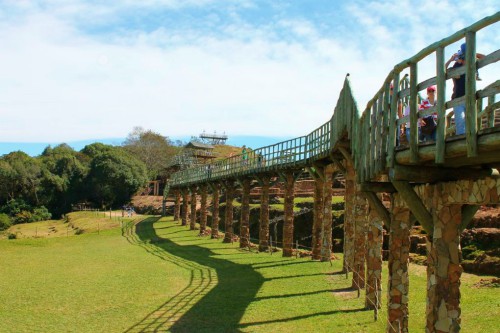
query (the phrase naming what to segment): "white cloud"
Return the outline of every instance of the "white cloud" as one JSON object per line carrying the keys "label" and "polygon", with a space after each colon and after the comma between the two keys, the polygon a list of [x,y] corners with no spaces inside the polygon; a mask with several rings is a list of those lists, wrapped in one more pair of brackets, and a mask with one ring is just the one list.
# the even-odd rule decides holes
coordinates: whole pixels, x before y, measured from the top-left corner
{"label": "white cloud", "polygon": [[[175,8],[180,11],[181,6],[216,6],[216,2],[207,0],[185,2],[164,0],[113,2],[107,5],[56,0],[43,3],[22,2],[16,8],[18,15],[0,23],[0,70],[3,78],[0,82],[0,141],[69,141],[93,138],[124,137],[135,126],[149,128],[171,137],[195,135],[203,129],[238,135],[300,136],[308,133],[326,121],[331,115],[346,74],[351,72],[351,81],[360,109],[372,97],[394,65],[429,44],[457,30],[438,22],[433,25],[425,24],[440,13],[431,13],[419,18],[409,13],[413,3],[403,1],[399,10],[388,2],[370,4],[357,2],[350,6],[348,12],[358,23],[357,29],[350,35],[326,35],[321,33],[313,21],[308,19],[286,18],[257,26],[240,17],[236,8],[255,8],[252,2],[227,1],[232,19],[226,22],[214,12],[206,19],[216,26],[223,35],[201,31],[194,26],[180,29],[162,26],[142,30],[137,27],[122,31],[87,32],[80,27],[87,20],[92,23],[119,20],[119,14],[134,8]],[[442,11],[452,7],[445,1],[434,7]],[[480,45],[498,46],[498,36]],[[390,19],[396,17],[407,22],[400,27]],[[424,9],[433,8],[428,0],[418,7]],[[433,72],[422,68],[421,79]]]}

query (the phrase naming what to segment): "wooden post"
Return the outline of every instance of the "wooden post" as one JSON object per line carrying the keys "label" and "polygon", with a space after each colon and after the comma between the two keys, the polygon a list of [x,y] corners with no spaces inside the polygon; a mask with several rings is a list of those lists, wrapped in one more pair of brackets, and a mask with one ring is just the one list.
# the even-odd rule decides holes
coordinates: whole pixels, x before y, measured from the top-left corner
{"label": "wooden post", "polygon": [[[367,219],[367,207],[366,200],[362,194],[356,189],[354,200],[354,208],[353,212],[355,232],[354,241],[354,258],[352,282],[352,287],[354,288],[361,289],[365,287],[365,267],[366,245]],[[360,187],[356,184],[356,188]]]}
{"label": "wooden post", "polygon": [[410,137],[409,141],[410,151],[410,163],[417,164],[419,159],[418,154],[418,144],[419,140],[418,125],[418,102],[417,98],[418,94],[417,86],[418,82],[417,73],[417,63],[411,63],[410,68],[410,97],[409,101],[410,109]]}
{"label": "wooden post", "polygon": [[223,243],[232,243],[233,233],[233,210],[234,188],[234,182],[230,180],[225,183],[226,197],[225,221],[225,232],[224,236]]}
{"label": "wooden post", "polygon": [[466,44],[467,46],[466,51],[465,98],[465,105],[466,111],[465,113],[466,129],[467,157],[474,157],[478,156],[477,137],[477,120],[476,97],[476,33],[473,31],[468,31],[466,35]]}
{"label": "wooden post", "polygon": [[174,207],[174,221],[178,221],[180,217],[180,206],[181,198],[180,191],[177,189],[175,190],[174,191],[175,202]]}
{"label": "wooden post", "polygon": [[315,187],[314,197],[313,218],[312,243],[312,260],[320,260],[321,258],[322,235],[322,231],[324,206],[324,197],[323,193],[324,187],[324,181],[321,177],[317,177],[314,181]]}
{"label": "wooden post", "polygon": [[213,202],[212,218],[211,233],[211,238],[213,239],[217,239],[218,237],[219,221],[219,201],[220,189],[220,185],[221,184],[217,183],[213,185],[212,203]]}
{"label": "wooden post", "polygon": [[259,251],[262,252],[267,251],[269,248],[268,239],[269,241],[269,195],[270,177],[266,175],[262,177],[262,185],[261,200],[260,213],[259,236]]}
{"label": "wooden post", "polygon": [[240,231],[240,248],[244,248],[249,247],[250,243],[249,220],[250,212],[249,205],[250,189],[250,185],[251,179],[246,178],[241,181],[242,187],[242,203],[241,208]]}
{"label": "wooden post", "polygon": [[182,209],[182,221],[181,225],[184,226],[186,226],[188,222],[189,217],[188,216],[188,209],[189,197],[189,193],[187,188],[183,188],[185,189],[182,189],[183,200]]}
{"label": "wooden post", "polygon": [[190,226],[190,230],[195,230],[196,226],[196,209],[197,203],[196,190],[196,186],[192,186],[194,187],[191,187],[191,213]]}
{"label": "wooden post", "polygon": [[367,275],[366,288],[365,309],[375,309],[375,320],[377,320],[378,314],[377,309],[381,308],[380,298],[378,296],[381,291],[382,252],[383,232],[383,223],[382,218],[380,218],[376,210],[369,207],[369,216],[368,214],[369,223],[367,237]]}
{"label": "wooden post", "polygon": [[333,165],[328,165],[324,170],[325,179],[324,184],[323,192],[324,198],[323,200],[324,204],[322,227],[322,234],[321,261],[331,261],[332,245],[332,211],[333,181],[334,169]]}
{"label": "wooden post", "polygon": [[207,221],[207,186],[208,185],[204,184],[200,186],[201,198],[200,219],[200,233],[199,231],[200,236],[203,236],[206,229]]}
{"label": "wooden post", "polygon": [[445,148],[446,126],[446,110],[445,106],[446,96],[446,72],[444,54],[444,47],[439,47],[436,52],[436,60],[437,82],[437,95],[436,106],[438,118],[437,122],[436,135],[436,147],[435,164],[444,164]]}
{"label": "wooden post", "polygon": [[295,180],[293,172],[285,172],[285,186],[284,209],[283,239],[283,257],[291,257],[293,254],[293,243],[294,221],[293,209],[294,203],[294,186]]}
{"label": "wooden post", "polygon": [[400,76],[399,72],[394,73],[393,86],[393,94],[391,104],[390,118],[389,125],[389,137],[387,147],[388,156],[387,157],[387,161],[388,167],[394,166],[395,162],[395,152],[394,150],[396,138],[395,136],[397,131],[399,131],[396,124],[397,120],[398,102],[399,84]]}

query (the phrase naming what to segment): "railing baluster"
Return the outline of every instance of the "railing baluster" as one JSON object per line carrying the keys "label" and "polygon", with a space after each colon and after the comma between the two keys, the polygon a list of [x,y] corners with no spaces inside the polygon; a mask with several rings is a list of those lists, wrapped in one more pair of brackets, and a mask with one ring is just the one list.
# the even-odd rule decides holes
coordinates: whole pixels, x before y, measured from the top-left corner
{"label": "railing baluster", "polygon": [[466,51],[466,74],[465,93],[466,99],[465,104],[466,110],[465,114],[466,122],[466,132],[467,154],[468,157],[474,157],[478,155],[477,140],[477,121],[476,98],[476,35],[474,31],[469,31],[466,35],[466,42],[467,46]]}

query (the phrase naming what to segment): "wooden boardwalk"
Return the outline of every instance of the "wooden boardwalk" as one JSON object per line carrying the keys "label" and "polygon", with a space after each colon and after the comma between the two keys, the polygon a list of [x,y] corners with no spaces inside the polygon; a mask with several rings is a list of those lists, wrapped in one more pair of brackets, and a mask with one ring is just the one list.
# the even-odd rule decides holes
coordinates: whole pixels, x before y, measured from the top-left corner
{"label": "wooden boardwalk", "polygon": [[[285,185],[285,212],[283,232],[283,255],[293,255],[293,216],[294,182],[305,171],[315,179],[315,199],[313,236],[313,259],[329,260],[331,253],[331,210],[325,208],[324,202],[331,202],[333,177],[340,172],[346,179],[344,239],[344,270],[352,273],[353,287],[366,290],[365,307],[378,309],[381,305],[381,255],[382,227],[390,233],[387,332],[408,332],[408,274],[409,230],[416,220],[423,226],[428,236],[428,302],[426,324],[427,332],[458,332],[460,328],[460,233],[467,225],[480,205],[500,203],[500,180],[497,175],[500,164],[500,103],[495,100],[500,91],[500,81],[484,82],[482,90],[476,88],[476,71],[498,73],[495,63],[500,59],[500,49],[476,60],[476,35],[489,26],[497,26],[500,16],[498,12],[430,46],[395,66],[362,112],[358,109],[347,75],[331,119],[306,135],[250,151],[247,156],[239,155],[207,165],[190,168],[173,174],[165,193],[174,192],[176,199],[174,218],[179,219],[182,193],[183,224],[188,224],[189,200],[201,194],[201,215],[196,221],[196,200],[191,200],[191,227],[199,220],[201,230],[205,230],[207,219],[207,194],[212,192],[214,205],[213,228],[218,227],[218,199],[222,189],[226,196],[225,241],[232,241],[232,201],[235,187],[242,188],[242,210],[239,246],[248,247],[248,200],[251,183],[257,181],[262,188],[259,245],[259,250],[267,250],[269,245],[269,188],[271,178],[278,177]],[[436,141],[424,143],[418,142],[417,119],[433,113],[437,115]],[[466,39],[465,65],[454,69],[445,69],[445,48]],[[434,84],[437,88],[436,105],[424,111],[418,111],[419,93]],[[465,75],[465,96],[453,99],[446,97],[446,85],[453,85],[452,78]],[[434,57],[436,66],[435,76],[422,80],[418,79],[418,66],[428,56]],[[465,134],[455,136],[453,108],[465,104]],[[408,123],[411,129],[410,138],[405,144],[399,130]],[[381,193],[388,193],[391,198],[390,206],[381,201]],[[398,111],[409,106],[409,116],[398,118]]]}

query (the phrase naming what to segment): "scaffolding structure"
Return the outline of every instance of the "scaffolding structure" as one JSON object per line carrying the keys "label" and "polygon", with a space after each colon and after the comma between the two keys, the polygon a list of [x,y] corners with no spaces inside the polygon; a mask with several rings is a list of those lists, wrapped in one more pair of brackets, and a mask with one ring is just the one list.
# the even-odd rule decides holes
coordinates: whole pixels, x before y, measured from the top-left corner
{"label": "scaffolding structure", "polygon": [[215,130],[213,134],[206,133],[204,130],[203,133],[199,136],[202,141],[202,142],[207,143],[213,145],[224,145],[229,137],[225,134],[225,132],[222,134],[217,134]]}

